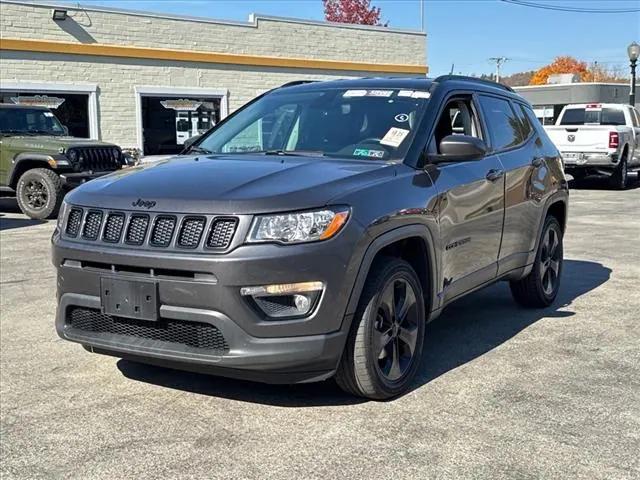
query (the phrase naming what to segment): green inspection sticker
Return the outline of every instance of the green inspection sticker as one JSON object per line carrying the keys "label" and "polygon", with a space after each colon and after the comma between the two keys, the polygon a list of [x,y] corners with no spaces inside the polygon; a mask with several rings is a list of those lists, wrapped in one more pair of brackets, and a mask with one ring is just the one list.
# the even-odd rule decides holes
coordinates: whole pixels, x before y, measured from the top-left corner
{"label": "green inspection sticker", "polygon": [[359,148],[354,150],[353,155],[356,156],[361,156],[373,158],[383,158],[385,154],[385,151],[380,150],[362,149]]}

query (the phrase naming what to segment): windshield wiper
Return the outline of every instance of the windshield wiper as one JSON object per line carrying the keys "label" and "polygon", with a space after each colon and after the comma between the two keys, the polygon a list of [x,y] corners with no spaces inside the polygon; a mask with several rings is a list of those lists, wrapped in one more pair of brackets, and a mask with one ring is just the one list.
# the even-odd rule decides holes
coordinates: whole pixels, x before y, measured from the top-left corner
{"label": "windshield wiper", "polygon": [[283,150],[275,149],[273,150],[267,150],[258,152],[254,152],[260,154],[267,155],[290,156],[296,156],[319,157],[323,157],[325,156],[324,152],[320,151],[291,150]]}
{"label": "windshield wiper", "polygon": [[197,146],[192,146],[188,149],[187,153],[193,153],[210,154],[215,153],[205,148]]}

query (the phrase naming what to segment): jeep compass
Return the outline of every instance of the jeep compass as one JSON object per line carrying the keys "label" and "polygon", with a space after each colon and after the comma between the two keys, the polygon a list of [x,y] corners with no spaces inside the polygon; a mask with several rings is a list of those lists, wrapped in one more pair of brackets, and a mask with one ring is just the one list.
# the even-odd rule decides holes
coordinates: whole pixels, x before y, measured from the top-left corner
{"label": "jeep compass", "polygon": [[293,83],[274,89],[244,106],[194,142],[175,158],[122,170],[84,184],[66,196],[53,237],[53,261],[58,271],[57,333],[90,351],[168,367],[272,383],[312,382],[333,377],[346,392],[372,399],[392,398],[411,388],[424,347],[425,326],[451,301],[498,280],[509,281],[516,302],[527,307],[546,307],[554,301],[560,285],[568,192],[559,154],[536,119],[530,105],[506,86],[464,77],[447,76],[435,79],[389,78]]}

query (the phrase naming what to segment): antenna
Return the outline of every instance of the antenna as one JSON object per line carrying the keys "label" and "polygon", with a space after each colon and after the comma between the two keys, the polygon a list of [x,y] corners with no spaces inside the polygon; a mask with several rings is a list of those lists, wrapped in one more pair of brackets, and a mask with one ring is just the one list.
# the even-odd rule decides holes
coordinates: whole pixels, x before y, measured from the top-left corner
{"label": "antenna", "polygon": [[509,58],[505,57],[492,57],[488,60],[496,63],[496,68],[495,81],[498,82],[500,81],[500,72],[501,66],[505,63],[510,60]]}

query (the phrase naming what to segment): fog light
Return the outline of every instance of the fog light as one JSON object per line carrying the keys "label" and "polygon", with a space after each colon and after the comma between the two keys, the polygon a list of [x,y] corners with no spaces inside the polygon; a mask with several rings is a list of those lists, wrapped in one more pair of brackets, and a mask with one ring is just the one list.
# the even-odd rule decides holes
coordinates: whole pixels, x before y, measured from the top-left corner
{"label": "fog light", "polygon": [[297,318],[309,315],[317,304],[321,296],[324,286],[322,282],[303,282],[302,283],[271,285],[248,287],[243,287],[240,292],[242,296],[250,297],[253,304],[261,310],[267,317],[274,318]]}
{"label": "fog light", "polygon": [[301,313],[308,313],[311,304],[310,300],[307,296],[299,294],[297,294],[293,296],[295,305],[297,310]]}

